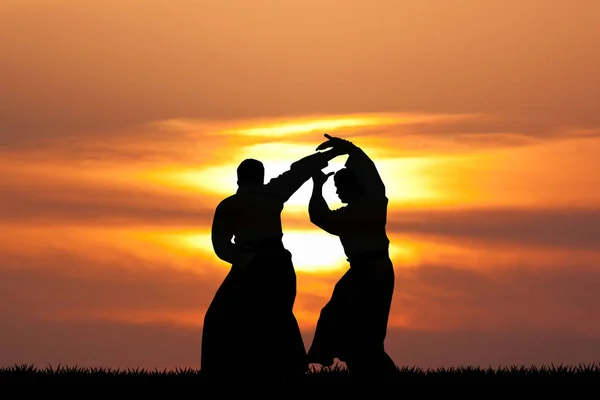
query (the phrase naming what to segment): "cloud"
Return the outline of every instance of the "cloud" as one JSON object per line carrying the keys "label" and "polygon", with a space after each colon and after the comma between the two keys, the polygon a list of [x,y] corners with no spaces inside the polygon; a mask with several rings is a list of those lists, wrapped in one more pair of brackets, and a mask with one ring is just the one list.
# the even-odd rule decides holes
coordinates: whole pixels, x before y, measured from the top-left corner
{"label": "cloud", "polygon": [[[80,232],[54,228],[29,234],[16,230],[4,236],[2,243],[0,315],[10,328],[2,332],[2,341],[10,350],[0,352],[4,362],[68,363],[120,366],[135,364],[151,367],[196,365],[202,316],[227,270],[199,249],[163,248],[160,242],[139,243],[123,234],[110,237],[110,232],[95,232],[89,227]],[[525,237],[546,231],[543,222],[553,218],[552,214],[533,214],[496,210],[465,219],[475,222],[458,241],[469,246],[469,234],[481,240],[469,250],[478,254],[479,262],[473,265],[469,257],[458,255],[448,257],[434,246],[439,237],[419,232],[420,240],[432,240],[431,254],[411,266],[396,260],[396,290],[391,313],[388,349],[397,362],[423,365],[470,363],[522,363],[588,361],[589,353],[583,353],[582,342],[594,348],[600,329],[595,315],[600,302],[597,289],[600,279],[596,266],[599,258],[577,246],[566,246],[562,258],[537,252],[508,240],[499,244],[496,237],[484,240],[487,234],[499,231],[509,239],[513,234],[501,231],[508,226],[519,231],[530,225],[534,227]],[[295,311],[303,327],[307,347],[321,308],[325,305],[342,270],[325,275],[298,273],[298,293]],[[455,232],[442,230],[454,222],[455,214],[423,214],[425,227],[432,223],[431,216],[437,217],[438,234],[453,238]],[[566,212],[553,217],[563,226],[572,216]],[[107,349],[118,349],[130,345],[131,352],[106,354]],[[129,342],[144,331],[147,338],[135,345]],[[594,214],[576,214],[576,218],[591,220]],[[154,352],[162,341],[169,341],[162,352]],[[470,339],[474,345],[472,353],[465,349]],[[503,258],[505,253],[516,253],[514,259]],[[519,352],[524,346],[529,346],[530,352]],[[556,243],[552,242],[550,250],[556,251]]]}
{"label": "cloud", "polygon": [[518,264],[502,269],[488,268],[484,262],[478,270],[465,269],[457,265],[422,265],[416,268],[397,269],[397,283],[393,312],[402,316],[410,328],[446,331],[475,329],[490,330],[496,329],[569,331],[596,337],[600,336],[600,326],[593,316],[596,308],[600,305],[600,298],[596,289],[600,279],[600,273],[592,263],[571,265],[551,263],[535,268],[525,264]]}
{"label": "cloud", "polygon": [[[35,363],[39,366],[63,364],[86,366],[169,368],[199,365],[202,315],[220,281],[216,275],[160,267],[141,273],[130,268],[136,263],[87,268],[62,255],[53,260],[3,270],[1,315],[6,327],[0,334],[1,351],[0,364]],[[470,271],[446,265],[425,265],[412,269],[396,268],[397,283],[385,348],[399,365],[429,367],[466,365],[495,365],[594,362],[593,356],[600,347],[600,328],[595,317],[600,301],[597,289],[600,276],[593,266],[548,265],[544,270],[535,271],[517,266],[508,271]],[[295,314],[314,318],[329,297],[299,291]],[[322,289],[317,291],[329,294],[335,279],[300,276],[300,279],[321,280]],[[306,321],[302,323],[306,348],[311,344],[315,326]]]}
{"label": "cloud", "polygon": [[42,134],[29,136],[8,134],[0,139],[0,152],[5,162],[22,163],[58,163],[74,165],[82,162],[100,164],[120,164],[124,167],[139,166],[153,166],[166,164],[171,166],[192,165],[210,162],[211,159],[217,158],[225,152],[231,141],[226,135],[219,134],[228,124],[197,121],[191,126],[180,127],[175,125],[173,119],[163,121],[153,121],[121,129],[89,130],[77,130],[55,133],[47,135]]}
{"label": "cloud", "polygon": [[[72,226],[122,226],[185,227],[205,230],[211,225],[214,209],[223,196],[215,193],[204,193],[199,181],[196,189],[191,181],[185,186],[178,186],[177,181],[165,182],[152,180],[152,174],[140,181],[136,172],[122,172],[120,176],[107,169],[59,169],[49,166],[14,172],[7,171],[2,178],[0,216],[5,224],[63,225]],[[404,210],[402,203],[390,206],[387,228],[390,234],[411,235],[452,239],[461,242],[509,244],[528,246],[561,247],[594,250],[600,245],[600,211],[595,207],[570,207],[549,205],[548,207],[518,206],[497,207],[483,203],[480,207],[467,204],[452,208],[427,208],[418,205]],[[308,222],[305,206],[299,206],[300,213],[285,212],[284,218],[288,228],[315,228]]]}
{"label": "cloud", "polygon": [[[192,4],[175,2],[167,6],[157,0],[139,0],[127,6],[96,0],[84,3],[52,4],[11,2],[3,8],[0,35],[5,61],[1,68],[0,130],[3,142],[50,137],[61,132],[107,131],[159,120],[182,118],[225,120],[265,117],[374,112],[489,113],[548,120],[554,124],[598,128],[600,121],[595,107],[600,91],[595,76],[600,60],[594,50],[599,47],[600,35],[593,18],[596,4],[577,8],[565,0],[550,8],[541,0],[499,6],[472,0],[449,7],[445,1],[392,3],[388,1],[355,2],[352,13],[340,13],[336,1],[301,0],[284,3],[268,1],[250,6],[244,1],[222,3],[208,0]],[[29,28],[35,22],[35,34]]]}
{"label": "cloud", "polygon": [[200,361],[201,332],[169,326],[135,325],[117,322],[95,321],[39,321],[23,316],[14,315],[9,318],[3,317],[6,328],[0,332],[0,340],[3,344],[0,359],[0,365],[8,367],[17,364],[34,364],[40,368],[62,365],[85,367],[136,368],[158,369],[199,368]]}
{"label": "cloud", "polygon": [[389,329],[386,341],[386,351],[393,355],[394,362],[403,366],[417,366],[423,368],[429,368],[467,366],[475,366],[496,368],[500,366],[545,366],[565,364],[570,365],[597,363],[596,355],[600,350],[600,339],[567,331],[536,329],[459,330],[454,331],[438,330]]}
{"label": "cloud", "polygon": [[74,225],[161,226],[190,226],[205,227],[210,225],[215,206],[220,200],[210,196],[161,187],[161,185],[141,182],[126,171],[122,172],[121,177],[131,175],[128,181],[112,181],[113,176],[109,170],[59,169],[50,166],[31,173],[12,173],[2,178],[0,209],[0,217],[5,224],[9,223],[41,225]]}
{"label": "cloud", "polygon": [[45,248],[35,251],[35,255],[7,250],[0,265],[4,277],[1,310],[10,314],[14,308],[35,318],[50,319],[71,312],[82,317],[89,314],[93,316],[95,312],[117,310],[147,310],[169,308],[202,310],[206,308],[226,272],[210,258],[197,252],[194,257],[181,254],[168,259],[158,252],[149,257],[141,257],[135,253],[122,250],[115,246],[108,249],[99,248],[96,255],[88,248],[83,248],[76,245],[62,249],[46,244]]}
{"label": "cloud", "polygon": [[563,208],[552,209],[518,208],[483,208],[485,209],[431,210],[392,211],[388,218],[387,228],[389,232],[397,234],[426,236],[447,237],[458,241],[465,240],[471,243],[502,244],[510,244],[526,246],[542,246],[554,248],[562,247],[585,250],[596,250],[600,248],[600,210],[593,208],[589,209]]}

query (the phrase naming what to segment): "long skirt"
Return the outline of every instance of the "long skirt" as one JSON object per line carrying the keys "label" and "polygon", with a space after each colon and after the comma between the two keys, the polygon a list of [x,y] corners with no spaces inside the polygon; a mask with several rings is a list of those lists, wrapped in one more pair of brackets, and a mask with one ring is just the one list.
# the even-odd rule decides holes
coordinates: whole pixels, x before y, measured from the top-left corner
{"label": "long skirt", "polygon": [[379,363],[395,366],[384,350],[384,344],[395,281],[393,265],[389,257],[380,257],[349,264],[350,268],[336,284],[330,300],[323,308],[317,323],[314,339],[308,353],[309,362],[328,366],[332,365],[334,357],[346,362],[349,369],[351,365],[369,362],[371,365]]}
{"label": "long skirt", "polygon": [[221,378],[261,376],[272,378],[276,376],[291,377],[303,375],[308,369],[308,364],[305,347],[297,321],[293,313],[293,307],[296,295],[296,277],[290,253],[284,248],[258,253],[252,262],[243,268],[234,265],[218,290],[205,315],[202,338],[201,369],[203,376],[210,378]]}

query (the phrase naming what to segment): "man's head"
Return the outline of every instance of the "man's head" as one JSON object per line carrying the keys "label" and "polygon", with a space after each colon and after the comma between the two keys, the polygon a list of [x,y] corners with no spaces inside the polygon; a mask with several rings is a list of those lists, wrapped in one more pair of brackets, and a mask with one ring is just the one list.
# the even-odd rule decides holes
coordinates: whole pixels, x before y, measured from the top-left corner
{"label": "man's head", "polygon": [[241,162],[237,169],[237,180],[238,186],[252,184],[256,184],[260,185],[264,184],[264,168],[263,163],[259,161],[254,159],[246,159]]}
{"label": "man's head", "polygon": [[338,171],[334,176],[334,180],[336,187],[336,192],[339,198],[342,203],[349,203],[360,197],[364,193],[364,189],[356,175],[351,169],[343,168]]}

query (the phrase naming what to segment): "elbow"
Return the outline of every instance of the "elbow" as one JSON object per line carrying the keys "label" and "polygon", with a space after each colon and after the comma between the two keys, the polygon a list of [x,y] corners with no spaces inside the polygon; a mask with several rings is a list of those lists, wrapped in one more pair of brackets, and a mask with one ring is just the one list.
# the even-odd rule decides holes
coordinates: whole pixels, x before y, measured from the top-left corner
{"label": "elbow", "polygon": [[320,228],[323,226],[323,217],[317,214],[309,214],[309,218],[310,222]]}
{"label": "elbow", "polygon": [[309,218],[310,222],[316,225],[318,225],[318,222],[319,218],[317,214],[309,210]]}
{"label": "elbow", "polygon": [[309,202],[308,212],[309,216],[309,220],[313,223],[316,223],[320,218],[320,214],[317,207],[311,202]]}
{"label": "elbow", "polygon": [[215,254],[216,254],[218,258],[227,263],[233,263],[232,256],[232,255],[227,252],[220,250],[216,250],[215,248]]}

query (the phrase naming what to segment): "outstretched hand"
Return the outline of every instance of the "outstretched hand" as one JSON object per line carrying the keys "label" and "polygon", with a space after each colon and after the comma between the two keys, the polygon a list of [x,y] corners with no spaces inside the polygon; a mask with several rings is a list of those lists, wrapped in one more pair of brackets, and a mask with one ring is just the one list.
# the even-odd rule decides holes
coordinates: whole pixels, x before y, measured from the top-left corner
{"label": "outstretched hand", "polygon": [[342,154],[348,154],[355,146],[348,140],[336,137],[333,137],[328,134],[323,134],[328,140],[320,144],[315,150],[323,150],[328,148],[332,148],[336,150]]}
{"label": "outstretched hand", "polygon": [[334,172],[329,172],[331,173],[326,174],[321,171],[316,172],[312,177],[314,184],[315,185],[322,186],[327,180],[330,176],[334,174]]}

